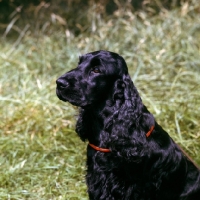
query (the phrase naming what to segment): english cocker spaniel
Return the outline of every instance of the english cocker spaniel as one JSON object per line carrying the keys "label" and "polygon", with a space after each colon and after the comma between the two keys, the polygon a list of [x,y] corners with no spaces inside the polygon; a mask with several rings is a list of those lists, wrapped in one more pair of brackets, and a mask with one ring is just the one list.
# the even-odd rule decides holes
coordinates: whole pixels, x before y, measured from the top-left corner
{"label": "english cocker spaniel", "polygon": [[86,180],[88,188],[89,200],[200,200],[200,171],[156,121],[154,117],[147,109],[143,103],[128,73],[128,69],[125,60],[119,55],[115,53],[106,51],[96,51],[80,56],[79,62],[77,67],[58,78],[56,82],[57,86],[56,92],[60,100],[67,101],[76,106],[80,107],[80,112],[76,127],[76,131],[83,141],[88,141],[87,154],[87,171]]}

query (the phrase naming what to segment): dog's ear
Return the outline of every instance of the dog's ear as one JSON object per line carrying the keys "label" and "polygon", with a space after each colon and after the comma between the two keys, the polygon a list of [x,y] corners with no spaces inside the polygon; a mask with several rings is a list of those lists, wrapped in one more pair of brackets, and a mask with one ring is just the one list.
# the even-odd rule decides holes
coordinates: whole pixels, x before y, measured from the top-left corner
{"label": "dog's ear", "polygon": [[114,84],[113,99],[115,101],[118,99],[122,99],[120,100],[124,99],[124,95],[125,83],[124,84],[123,80],[119,79],[117,80],[116,80]]}
{"label": "dog's ear", "polygon": [[127,107],[128,106],[134,107],[135,111],[140,112],[141,112],[141,110],[143,106],[142,101],[136,88],[133,83],[129,74],[127,73],[128,74],[124,74],[122,78],[124,85],[125,85],[124,90],[124,96],[125,102],[127,103]]}
{"label": "dog's ear", "polygon": [[[142,123],[144,127],[145,128],[148,130],[148,128],[155,124],[155,120],[153,116],[147,109],[142,102],[142,100],[139,94],[130,77],[129,74],[124,74],[123,77],[123,81],[125,85],[124,91],[124,95],[125,101],[124,103],[126,108],[131,107],[133,108],[134,113],[136,122],[141,125]],[[138,120],[138,121],[136,120],[137,118]]]}
{"label": "dog's ear", "polygon": [[127,73],[122,74],[122,77],[115,81],[114,85],[113,94],[112,93],[113,97],[112,98],[116,105],[116,109],[120,108],[122,105],[123,104],[124,104],[123,108],[124,107],[133,109],[136,114],[136,115],[140,115],[140,114],[142,111],[143,106],[142,101],[137,90],[132,81],[130,76],[127,71]]}

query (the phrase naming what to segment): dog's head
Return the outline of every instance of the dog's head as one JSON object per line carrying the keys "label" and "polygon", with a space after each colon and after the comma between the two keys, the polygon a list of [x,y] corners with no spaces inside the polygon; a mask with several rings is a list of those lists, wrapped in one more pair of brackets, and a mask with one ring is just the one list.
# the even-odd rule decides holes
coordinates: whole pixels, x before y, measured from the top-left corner
{"label": "dog's head", "polygon": [[112,98],[123,98],[124,96],[122,90],[124,90],[126,80],[128,75],[128,71],[127,66],[123,58],[117,54],[112,52],[104,51],[96,51],[80,56],[78,66],[74,69],[66,73],[56,80],[57,86],[56,93],[60,100],[71,102],[70,103],[77,106],[84,107],[94,104],[107,99],[110,94],[112,94]]}

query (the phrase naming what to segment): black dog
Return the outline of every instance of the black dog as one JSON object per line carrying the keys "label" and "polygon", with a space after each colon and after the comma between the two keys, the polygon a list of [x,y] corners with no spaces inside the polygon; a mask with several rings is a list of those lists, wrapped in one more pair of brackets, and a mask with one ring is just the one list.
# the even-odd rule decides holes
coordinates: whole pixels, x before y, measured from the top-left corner
{"label": "black dog", "polygon": [[57,81],[57,94],[59,98],[64,101],[68,101],[72,104],[81,107],[78,122],[77,120],[76,131],[83,141],[88,140],[89,144],[87,150],[87,174],[86,178],[88,187],[89,198],[93,200],[200,200],[200,171],[180,149],[169,136],[155,120],[153,116],[143,104],[139,94],[129,76],[127,66],[123,58],[115,53],[104,51],[91,52],[80,57],[78,67],[61,76]]}

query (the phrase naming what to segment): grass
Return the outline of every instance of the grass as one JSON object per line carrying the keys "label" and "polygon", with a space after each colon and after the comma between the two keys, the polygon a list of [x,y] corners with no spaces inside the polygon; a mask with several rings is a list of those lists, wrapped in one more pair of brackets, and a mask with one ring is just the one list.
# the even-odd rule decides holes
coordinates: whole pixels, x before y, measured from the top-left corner
{"label": "grass", "polygon": [[14,37],[10,37],[15,30],[10,28],[6,36],[1,37],[0,48],[0,149],[0,199],[11,199],[15,200],[22,199],[60,199],[81,200],[88,199],[84,180],[85,168],[85,150],[86,144],[82,143],[74,131],[74,125],[76,120],[77,108],[58,100],[55,93],[55,81],[57,77],[76,66],[80,54],[100,49],[104,49],[117,52],[123,56],[127,62],[131,76],[142,97],[143,101],[166,131],[170,133],[171,137],[200,165],[200,120],[199,116],[200,110],[200,9],[198,0],[193,0],[189,4],[185,3],[179,8],[168,11],[163,9],[159,14],[152,17],[146,12],[133,12],[128,9],[122,9],[109,16],[96,15],[95,6],[91,6],[87,13],[82,13],[87,21],[82,26],[81,33],[77,35],[70,29],[64,28],[59,24],[59,20],[52,23],[51,19],[41,20],[37,23],[49,24],[47,32],[44,25],[36,34],[31,32],[32,24],[21,26],[16,23],[16,27],[22,29]]}

